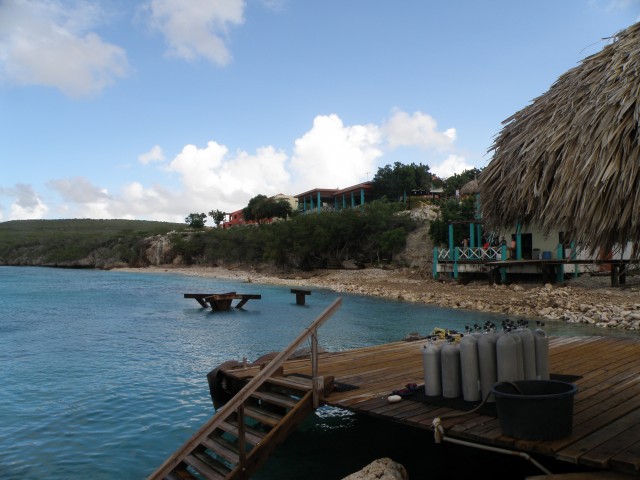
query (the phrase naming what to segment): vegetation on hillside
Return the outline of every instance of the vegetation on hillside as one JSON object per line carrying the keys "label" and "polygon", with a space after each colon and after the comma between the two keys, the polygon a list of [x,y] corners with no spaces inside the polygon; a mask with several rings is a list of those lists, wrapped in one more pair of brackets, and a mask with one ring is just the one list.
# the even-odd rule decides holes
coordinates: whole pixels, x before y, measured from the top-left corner
{"label": "vegetation on hillside", "polygon": [[141,240],[150,236],[167,233],[174,230],[184,230],[186,226],[181,224],[148,221],[71,219],[69,220],[17,220],[0,223],[0,264],[9,265],[38,265],[87,266],[102,265],[117,262],[133,265],[144,260]]}
{"label": "vegetation on hillside", "polygon": [[177,233],[171,237],[176,254],[180,254],[185,262],[211,265],[221,263],[263,264],[267,263],[283,268],[294,268],[309,269],[334,266],[345,260],[351,260],[357,263],[377,263],[389,260],[405,246],[407,234],[416,227],[408,215],[397,214],[402,208],[402,204],[375,201],[357,208],[319,214],[296,215],[285,221],[278,221],[268,224],[248,225],[226,229],[213,229],[187,234]]}
{"label": "vegetation on hillside", "polygon": [[[407,236],[416,226],[406,209],[415,202],[404,202],[404,196],[413,190],[428,190],[433,186],[442,186],[447,191],[455,191],[478,175],[476,168],[442,181],[431,175],[427,165],[396,165],[379,169],[374,182],[374,190],[381,198],[353,208],[309,214],[294,213],[286,200],[273,200],[261,194],[253,197],[244,211],[244,217],[257,223],[225,229],[205,227],[206,213],[191,213],[185,219],[186,224],[123,220],[26,220],[0,223],[0,265],[39,265],[106,268],[115,265],[146,266],[150,261],[170,262],[178,255],[184,263],[208,265],[223,264],[241,264],[247,266],[267,264],[287,269],[292,268],[308,269],[337,266],[347,260],[359,264],[378,264],[388,262],[405,247]],[[433,203],[440,207],[440,218],[432,222],[430,234],[436,244],[447,243],[448,222],[466,221],[474,218],[474,200],[470,197],[461,199],[456,197],[431,200],[426,197],[415,197],[415,201]],[[173,252],[161,247],[163,257],[147,258],[148,237],[170,233]],[[213,209],[209,214],[218,228],[224,218],[225,212]],[[454,229],[461,239],[465,233],[465,225],[457,224]],[[273,223],[263,221],[268,218],[274,219]]]}

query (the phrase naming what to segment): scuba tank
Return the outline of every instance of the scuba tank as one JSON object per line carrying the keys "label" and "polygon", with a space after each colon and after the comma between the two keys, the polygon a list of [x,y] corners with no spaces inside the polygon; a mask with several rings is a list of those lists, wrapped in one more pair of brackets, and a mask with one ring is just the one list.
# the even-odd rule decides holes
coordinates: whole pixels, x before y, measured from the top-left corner
{"label": "scuba tank", "polygon": [[550,376],[549,365],[549,341],[547,336],[541,327],[545,325],[542,321],[537,321],[537,327],[534,333],[535,356],[536,366],[536,378],[540,380],[549,380]]}
{"label": "scuba tank", "polygon": [[459,345],[461,369],[461,380],[463,397],[465,401],[477,401],[481,400],[480,376],[478,358],[478,343],[476,338],[471,335],[466,335],[462,337]]}
{"label": "scuba tank", "polygon": [[441,347],[441,361],[442,383],[442,396],[446,398],[457,398],[461,396],[461,376],[460,353],[459,345],[453,342],[453,337],[447,337],[447,343]]}
{"label": "scuba tank", "polygon": [[519,335],[522,340],[522,353],[523,357],[524,379],[527,380],[535,380],[537,375],[536,371],[536,356],[534,335],[528,327],[528,321],[522,321],[519,328],[516,333]]}
{"label": "scuba tank", "polygon": [[497,335],[493,332],[488,332],[480,336],[477,343],[478,351],[479,366],[480,380],[482,399],[487,399],[487,402],[494,402],[495,400],[492,394],[487,398],[491,391],[492,386],[497,382],[497,371],[496,348]]}
{"label": "scuba tank", "polygon": [[519,370],[518,365],[519,361],[518,354],[518,345],[514,335],[507,329],[504,333],[500,335],[496,343],[497,376],[498,382],[519,380],[518,373]]}
{"label": "scuba tank", "polygon": [[424,345],[422,352],[425,387],[425,395],[430,396],[438,396],[442,395],[441,370],[440,346],[436,343],[437,337],[431,337],[428,344]]}

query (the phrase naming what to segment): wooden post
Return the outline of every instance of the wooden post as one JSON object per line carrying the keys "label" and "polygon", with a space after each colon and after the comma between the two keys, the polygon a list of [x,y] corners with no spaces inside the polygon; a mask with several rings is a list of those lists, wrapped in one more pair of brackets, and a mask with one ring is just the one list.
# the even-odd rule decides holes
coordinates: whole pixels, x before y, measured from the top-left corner
{"label": "wooden post", "polygon": [[458,277],[458,264],[459,252],[459,248],[455,246],[454,251],[454,258],[453,271],[453,276],[456,280]]}
{"label": "wooden post", "polygon": [[438,247],[435,247],[434,250],[433,265],[432,274],[434,279],[438,279],[438,268],[437,270],[438,263],[439,251]]}
{"label": "wooden post", "polygon": [[[311,336],[311,355],[312,377],[313,401],[314,408],[318,408],[320,404],[320,395],[319,388],[324,389],[323,381],[318,378],[318,350],[317,333],[317,329],[313,329]],[[320,387],[317,385],[320,384]]]}
{"label": "wooden post", "polygon": [[[564,265],[560,264],[556,266],[556,270],[557,276],[556,281],[561,284],[564,280]],[[564,255],[564,249],[562,244],[558,244],[557,248],[557,252],[556,255],[558,260],[563,259]]]}

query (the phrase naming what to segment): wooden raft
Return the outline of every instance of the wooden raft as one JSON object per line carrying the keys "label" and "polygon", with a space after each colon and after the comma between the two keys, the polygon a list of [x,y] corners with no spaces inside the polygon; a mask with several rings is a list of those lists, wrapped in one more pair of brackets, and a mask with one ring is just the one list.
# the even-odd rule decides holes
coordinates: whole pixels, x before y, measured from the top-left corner
{"label": "wooden raft", "polygon": [[[636,475],[640,475],[640,338],[590,337],[557,337],[550,340],[550,364],[552,373],[581,376],[574,382],[579,388],[574,400],[573,430],[571,436],[551,441],[525,441],[503,435],[497,418],[475,414],[441,420],[447,436],[472,442],[547,456],[575,464]],[[457,412],[451,409],[414,401],[407,397],[398,403],[391,404],[386,400],[392,390],[401,388],[408,383],[424,384],[421,349],[425,342],[399,342],[335,353],[322,353],[319,363],[319,375],[334,376],[335,381],[359,387],[348,391],[332,392],[323,399],[326,404],[428,430],[426,434],[433,438],[431,426],[433,418]],[[292,360],[283,363],[284,376],[295,374],[309,375],[308,361]],[[257,366],[227,372],[236,378],[249,378],[259,371]]]}
{"label": "wooden raft", "polygon": [[194,299],[204,308],[211,307],[212,310],[217,311],[226,311],[230,309],[233,300],[240,300],[235,306],[235,308],[241,308],[251,299],[261,299],[261,294],[239,294],[235,292],[228,292],[226,293],[217,294],[205,293],[185,293],[184,298]]}

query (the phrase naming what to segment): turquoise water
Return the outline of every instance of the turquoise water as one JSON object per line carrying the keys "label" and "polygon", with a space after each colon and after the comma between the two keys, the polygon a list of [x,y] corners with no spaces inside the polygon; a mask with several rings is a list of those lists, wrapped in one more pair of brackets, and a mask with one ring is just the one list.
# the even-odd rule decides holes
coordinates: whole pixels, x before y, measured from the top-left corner
{"label": "turquoise water", "polygon": [[[330,291],[314,290],[304,307],[297,306],[289,288],[173,275],[88,270],[0,267],[0,477],[11,479],[65,479],[76,478],[109,479],[144,479],[213,413],[205,374],[225,360],[246,358],[251,361],[265,353],[284,348],[339,295]],[[431,442],[422,431],[414,433],[424,442],[415,440],[410,433],[341,411],[322,409],[305,423],[292,441],[285,444],[256,478],[299,478],[303,471],[307,478],[340,478],[378,457],[397,450],[396,457],[417,457],[411,448],[398,440],[400,436],[424,454],[424,445]],[[445,309],[353,295],[342,295],[343,307],[319,330],[319,345],[328,350],[340,350],[403,339],[408,332],[429,333],[436,325],[463,330],[466,324],[500,321],[504,316]],[[261,293],[262,300],[249,300],[244,309],[213,313],[200,307],[195,301],[181,298],[184,292],[222,292]],[[551,324],[550,333],[604,333],[573,326]],[[337,465],[326,466],[326,456],[341,453],[344,458]]]}

